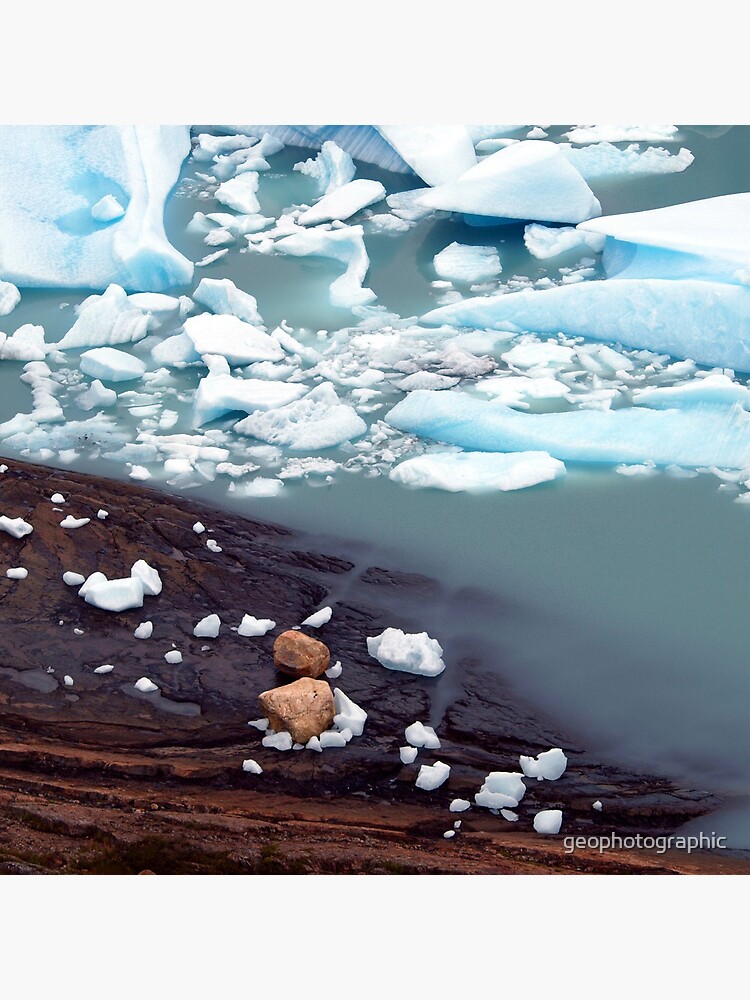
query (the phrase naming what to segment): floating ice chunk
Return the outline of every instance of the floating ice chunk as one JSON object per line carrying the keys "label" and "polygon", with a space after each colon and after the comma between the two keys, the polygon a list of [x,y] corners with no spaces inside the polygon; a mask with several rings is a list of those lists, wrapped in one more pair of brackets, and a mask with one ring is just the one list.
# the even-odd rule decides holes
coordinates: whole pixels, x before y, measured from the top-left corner
{"label": "floating ice chunk", "polygon": [[270,133],[287,145],[305,148],[320,149],[325,142],[332,141],[355,159],[374,164],[383,169],[403,173],[411,173],[411,169],[394,149],[372,125],[243,125],[242,129],[250,133],[258,135]]}
{"label": "floating ice chunk", "polygon": [[368,653],[389,669],[435,677],[444,671],[446,665],[441,658],[443,650],[438,641],[429,637],[428,633],[408,634],[397,628],[388,628],[378,636],[367,638]]}
{"label": "floating ice chunk", "polygon": [[399,753],[402,764],[407,765],[413,763],[416,758],[418,753],[418,748],[411,746],[404,746],[399,748]]}
{"label": "floating ice chunk", "polygon": [[203,278],[200,282],[193,294],[194,300],[208,309],[213,313],[230,315],[251,325],[262,326],[263,322],[257,307],[257,301],[254,296],[238,288],[229,278],[217,279]]}
{"label": "floating ice chunk", "polygon": [[94,674],[102,675],[110,673],[114,670],[114,664],[103,664],[93,669]]}
{"label": "floating ice chunk", "polygon": [[291,735],[287,732],[281,732],[265,736],[262,741],[262,746],[283,751],[292,750],[293,742]]}
{"label": "floating ice chunk", "polygon": [[412,391],[416,389],[443,389],[450,388],[457,384],[459,379],[450,377],[436,373],[424,371],[415,372],[396,383],[396,387],[404,391]]}
{"label": "floating ice chunk", "polygon": [[221,623],[219,615],[214,613],[205,617],[198,622],[193,631],[194,636],[199,637],[216,638],[219,634]]}
{"label": "floating ice chunk", "polygon": [[386,194],[385,188],[380,182],[366,179],[357,179],[325,195],[311,208],[301,213],[297,220],[300,225],[311,226],[326,222],[337,220],[341,221],[346,220],[364,208],[383,199]]}
{"label": "floating ice chunk", "polygon": [[279,495],[283,489],[284,484],[281,480],[263,477],[256,477],[252,480],[244,484],[239,492],[244,496],[249,497],[273,497]]}
{"label": "floating ice chunk", "polygon": [[[571,387],[553,377],[546,376],[535,378],[524,376],[505,375],[491,377],[478,381],[473,388],[508,406],[521,409],[528,409],[529,405],[528,400],[544,400],[570,397]],[[628,360],[623,358],[624,365],[629,364]]]}
{"label": "floating ice chunk", "polygon": [[145,481],[152,478],[151,473],[147,467],[139,465],[133,465],[129,474],[129,477],[138,481]]}
{"label": "floating ice chunk", "polygon": [[354,736],[361,736],[368,716],[366,711],[357,705],[338,688],[334,688],[334,700],[335,706],[334,727],[340,731],[348,728]]}
{"label": "floating ice chunk", "polygon": [[350,182],[355,177],[355,166],[350,155],[343,150],[334,142],[330,140],[323,143],[316,157],[294,164],[293,170],[311,177],[317,182],[320,191],[324,194],[328,194]]}
{"label": "floating ice chunk", "polygon": [[410,745],[414,747],[430,749],[439,749],[441,746],[440,740],[432,727],[426,726],[418,721],[405,728],[405,738]]}
{"label": "floating ice chunk", "polygon": [[69,571],[64,573],[62,578],[64,583],[69,586],[80,586],[85,582],[85,578],[83,575]]}
{"label": "floating ice chunk", "polygon": [[148,621],[140,624],[138,626],[133,633],[136,638],[141,639],[147,639],[151,637],[153,633],[153,622]]}
{"label": "floating ice chunk", "polygon": [[457,798],[450,803],[449,810],[452,812],[463,812],[471,808],[471,804],[469,800]]}
{"label": "floating ice chunk", "polygon": [[479,792],[474,795],[476,805],[492,809],[515,808],[523,798],[526,792],[526,787],[523,782],[521,774],[510,772],[492,772],[486,776]]}
{"label": "floating ice chunk", "polygon": [[86,351],[81,355],[80,368],[84,373],[96,378],[114,382],[126,381],[142,377],[146,370],[146,365],[142,360],[120,350],[108,347],[103,347]]}
{"label": "floating ice chunk", "polygon": [[608,142],[675,141],[678,130],[676,125],[589,125],[587,126],[578,126],[565,133],[565,138],[574,143],[581,144]]}
{"label": "floating ice chunk", "polygon": [[66,529],[77,529],[89,523],[91,519],[86,517],[82,518],[76,518],[71,515],[67,515],[60,523],[60,526]]}
{"label": "floating ice chunk", "polygon": [[262,768],[254,759],[247,759],[243,761],[242,768],[245,773],[259,774],[264,773]]}
{"label": "floating ice chunk", "polygon": [[237,410],[249,413],[255,410],[284,406],[308,391],[304,385],[271,382],[261,379],[244,379],[231,376],[228,363],[223,356],[206,355],[205,359],[209,366],[209,374],[200,381],[194,400],[193,426],[197,428],[227,413]]}
{"label": "floating ice chunk", "polygon": [[561,748],[554,748],[548,751],[540,753],[536,758],[520,755],[520,766],[525,776],[545,780],[557,780],[565,772],[567,765],[567,758]]}
{"label": "floating ice chunk", "polygon": [[408,459],[391,469],[389,478],[404,485],[420,488],[433,488],[456,492],[468,492],[507,491],[526,488],[558,478],[566,473],[564,464],[547,453],[529,451],[510,454],[497,454],[478,452],[448,453],[432,453]]}
{"label": "floating ice chunk", "polygon": [[342,402],[330,382],[324,382],[314,388],[303,398],[280,407],[253,414],[237,423],[234,428],[235,432],[248,435],[275,445],[283,446],[294,451],[320,450],[333,447],[366,433],[367,425],[351,406]]}
{"label": "floating ice chunk", "polygon": [[225,155],[241,149],[248,149],[257,143],[257,138],[248,134],[216,135],[209,133],[202,133],[197,136],[197,144],[193,151],[193,159],[199,162],[208,162],[213,160],[218,156]]}
{"label": "floating ice chunk", "polygon": [[419,126],[411,125],[379,125],[378,130],[409,166],[430,186],[442,185],[457,179],[476,164],[476,157],[471,136],[467,127],[458,125]]}
{"label": "floating ice chunk", "polygon": [[740,407],[697,407],[681,409],[657,410],[637,407],[606,411],[582,410],[564,413],[520,413],[499,404],[481,401],[456,392],[417,391],[410,394],[386,415],[389,424],[402,430],[468,449],[487,451],[522,451],[530,448],[544,450],[564,461],[630,463],[648,460],[656,464],[739,469],[750,465],[750,415]]}
{"label": "floating ice chunk", "polygon": [[10,282],[0,280],[0,316],[4,316],[9,315],[20,301],[21,297],[20,293],[17,287]]}
{"label": "floating ice chunk", "polygon": [[90,388],[76,397],[76,405],[85,411],[89,411],[93,409],[108,408],[115,405],[117,400],[117,394],[115,390],[105,387],[99,379],[94,379],[90,386]]}
{"label": "floating ice chunk", "polygon": [[[178,178],[182,161],[190,150],[189,129],[185,126],[3,126],[0,138],[5,155],[0,159],[0,202],[4,207],[0,221],[0,273],[21,287],[62,287],[103,289],[113,281],[131,290],[158,290],[187,283],[192,275],[192,265],[167,242],[163,222],[165,200]],[[125,204],[125,216],[104,226],[91,217],[91,207],[108,188]]]}
{"label": "floating ice chunk", "polygon": [[330,667],[325,671],[325,676],[329,679],[336,679],[342,675],[343,668],[339,660]]}
{"label": "floating ice chunk", "polygon": [[45,341],[45,333],[43,327],[37,325],[25,324],[20,327],[11,335],[0,334],[0,360],[39,362],[43,361],[47,354],[48,347]]}
{"label": "floating ice chunk", "polygon": [[682,148],[674,156],[662,147],[649,147],[642,151],[638,145],[634,144],[623,150],[607,142],[602,142],[585,146],[581,148],[560,146],[562,152],[575,168],[579,171],[586,181],[596,181],[606,178],[627,175],[652,175],[682,172],[693,163],[694,155],[686,148]]}
{"label": "floating ice chunk", "polygon": [[110,284],[102,295],[91,295],[76,307],[77,318],[74,324],[56,346],[61,350],[85,347],[99,347],[116,344],[136,342],[144,338],[148,330],[149,316],[132,302],[123,288],[116,284]]}
{"label": "floating ice chunk", "polygon": [[0,515],[0,531],[3,531],[19,539],[29,534],[33,531],[32,525],[28,523],[20,517],[16,518],[10,518],[5,515]]}
{"label": "floating ice chunk", "polygon": [[533,825],[536,832],[543,835],[553,835],[558,834],[562,824],[562,810],[550,809],[552,810],[541,810],[534,816]]}
{"label": "floating ice chunk", "polygon": [[171,650],[164,654],[165,661],[171,664],[178,664],[183,662],[183,657],[181,652],[177,650]]}
{"label": "floating ice chunk", "polygon": [[714,373],[700,379],[695,379],[679,385],[669,386],[656,386],[633,390],[632,396],[634,404],[657,409],[669,409],[675,407],[706,405],[730,406],[736,402],[746,410],[750,410],[750,389],[734,381],[724,374]]}
{"label": "floating ice chunk", "polygon": [[134,563],[131,569],[131,577],[138,579],[142,582],[144,594],[152,596],[156,596],[162,592],[162,582],[159,573],[144,560],[141,559]]}
{"label": "floating ice chunk", "polygon": [[597,800],[592,803],[592,808],[594,811],[601,812],[603,808],[601,800]]}
{"label": "floating ice chunk", "polygon": [[458,178],[422,194],[419,200],[424,207],[481,216],[576,223],[600,214],[601,207],[581,175],[565,158],[555,143],[544,141],[523,141],[500,150],[486,157]]}
{"label": "floating ice chunk", "polygon": [[193,531],[197,534],[201,534],[205,532],[205,526],[199,521],[193,525]]}
{"label": "floating ice chunk", "polygon": [[247,614],[244,615],[240,624],[237,629],[237,634],[244,637],[262,636],[276,627],[276,622],[270,619],[259,619]]}
{"label": "floating ice chunk", "polygon": [[213,253],[206,255],[194,264],[195,267],[205,267],[223,258],[229,252],[228,248],[224,248]]}
{"label": "floating ice chunk", "polygon": [[517,368],[548,367],[566,367],[572,364],[576,356],[573,348],[567,347],[552,341],[546,342],[534,342],[518,344],[500,356],[510,366]]}
{"label": "floating ice chunk", "polygon": [[258,174],[253,171],[248,171],[230,179],[221,184],[216,191],[215,196],[218,201],[230,208],[242,214],[254,214],[260,212],[260,206],[257,196],[259,180]]}
{"label": "floating ice chunk", "polygon": [[628,476],[653,475],[657,471],[653,463],[638,464],[630,465],[623,464],[616,466],[615,471],[618,474]]}
{"label": "floating ice chunk", "polygon": [[491,246],[478,246],[464,245],[454,242],[436,255],[433,261],[436,273],[443,279],[470,284],[492,280],[502,271],[497,249]]}
{"label": "floating ice chunk", "polygon": [[129,609],[143,606],[144,594],[143,584],[141,580],[133,577],[109,580],[101,573],[97,572],[89,576],[77,593],[84,598],[87,603],[101,609],[117,613]]}
{"label": "floating ice chunk", "polygon": [[537,223],[533,223],[526,226],[524,232],[524,242],[529,253],[537,259],[546,260],[571,251],[600,253],[604,246],[605,239],[603,235],[580,228],[568,226],[558,227],[550,227]]}
{"label": "floating ice chunk", "polygon": [[434,790],[442,785],[448,778],[451,770],[450,766],[440,761],[436,761],[433,765],[422,765],[416,779],[415,783],[416,787],[425,790]]}
{"label": "floating ice chunk", "polygon": [[332,616],[332,609],[330,606],[326,606],[308,617],[301,623],[303,626],[307,626],[317,628],[329,622]]}
{"label": "floating ice chunk", "polygon": [[141,693],[152,693],[159,690],[158,686],[148,678],[144,676],[134,683],[134,688]]}
{"label": "floating ice chunk", "polygon": [[28,569],[21,567],[15,567],[13,568],[9,568],[6,572],[6,577],[10,579],[25,579],[28,575]]}
{"label": "floating ice chunk", "polygon": [[92,218],[99,222],[110,222],[123,217],[125,214],[125,210],[116,198],[112,195],[107,194],[103,197],[92,206],[91,211]]}
{"label": "floating ice chunk", "polygon": [[277,241],[274,248],[279,252],[295,256],[321,256],[338,260],[346,265],[346,271],[333,281],[329,289],[329,297],[332,305],[343,308],[369,304],[376,297],[372,290],[362,286],[369,266],[369,260],[364,243],[362,226],[346,226],[339,229],[326,230],[317,228],[308,230],[302,229]]}
{"label": "floating ice chunk", "polygon": [[244,365],[258,361],[278,361],[284,358],[285,354],[278,341],[264,332],[232,315],[216,315],[205,313],[186,319],[184,325],[184,334],[188,336],[192,342],[197,356],[207,354],[224,356],[230,365]]}

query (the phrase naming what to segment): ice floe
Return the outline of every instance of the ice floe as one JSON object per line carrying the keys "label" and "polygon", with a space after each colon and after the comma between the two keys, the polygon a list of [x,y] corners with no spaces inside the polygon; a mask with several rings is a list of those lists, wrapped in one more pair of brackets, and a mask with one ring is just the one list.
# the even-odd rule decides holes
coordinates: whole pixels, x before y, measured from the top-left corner
{"label": "ice floe", "polygon": [[369,267],[369,258],[366,252],[362,226],[347,226],[339,229],[301,229],[278,240],[274,245],[276,252],[296,256],[319,256],[331,258],[346,265],[346,271],[330,284],[329,297],[332,305],[342,308],[365,305],[373,301],[375,296],[371,289],[362,286]]}
{"label": "ice floe", "polygon": [[198,427],[230,412],[238,410],[248,413],[259,409],[264,410],[285,405],[305,394],[307,389],[304,385],[288,383],[272,382],[262,379],[232,377],[227,359],[219,355],[207,355],[203,358],[208,364],[209,374],[200,381],[194,400],[193,426]]}
{"label": "ice floe", "polygon": [[347,184],[354,178],[356,168],[350,155],[339,147],[335,142],[329,140],[322,143],[320,150],[316,157],[295,164],[293,169],[314,179],[322,194],[329,194],[333,191]]}
{"label": "ice floe", "polygon": [[580,227],[565,226],[559,227],[551,227],[538,223],[531,223],[524,228],[524,244],[531,255],[540,260],[547,260],[572,251],[585,252],[599,252],[603,249],[606,237],[602,234],[588,231]]}
{"label": "ice floe", "polygon": [[444,453],[434,452],[408,459],[392,468],[389,475],[392,480],[411,487],[440,489],[452,492],[477,492],[517,490],[553,480],[565,474],[565,464],[546,453],[529,451],[510,454],[497,454],[478,452]]}
{"label": "ice floe", "polygon": [[322,197],[314,206],[302,212],[297,220],[300,225],[311,226],[336,220],[344,221],[363,209],[383,199],[387,193],[380,182],[364,179],[355,179]]}
{"label": "ice floe", "polygon": [[152,693],[159,690],[158,685],[145,676],[135,682],[134,687],[139,693]]}
{"label": "ice floe", "polygon": [[0,316],[5,316],[10,314],[15,308],[21,300],[21,296],[17,287],[11,282],[0,280]]}
{"label": "ice floe", "polygon": [[470,284],[492,280],[503,270],[496,247],[465,245],[453,242],[435,256],[433,261],[436,272],[440,278]]}
{"label": "ice floe", "polygon": [[219,279],[203,278],[193,293],[193,300],[208,309],[213,313],[231,315],[244,322],[260,328],[263,324],[262,317],[258,311],[257,302],[254,296],[240,289],[228,278]]}
{"label": "ice floe", "polygon": [[443,650],[438,641],[432,638],[425,632],[414,634],[408,634],[397,628],[388,628],[378,636],[367,638],[367,648],[370,655],[389,669],[433,677],[443,672],[445,665],[442,659]]}
{"label": "ice floe", "polygon": [[262,768],[254,759],[245,759],[242,764],[242,768],[244,772],[254,774],[260,774],[264,772]]}
{"label": "ice floe", "polygon": [[404,746],[399,748],[399,753],[402,764],[407,765],[414,762],[418,753],[418,748],[411,746]]}
{"label": "ice floe", "polygon": [[244,365],[258,361],[279,361],[285,357],[285,352],[276,340],[263,331],[233,315],[205,313],[188,318],[183,325],[184,334],[192,342],[195,360],[206,354],[224,356],[231,366]]}
{"label": "ice floe", "polygon": [[83,372],[94,378],[115,382],[126,381],[141,378],[146,370],[146,365],[142,360],[124,351],[109,347],[101,347],[85,351],[80,357],[80,367]]}
{"label": "ice floe", "polygon": [[281,445],[292,451],[322,450],[363,435],[367,429],[366,423],[351,406],[341,401],[332,384],[325,382],[312,389],[302,398],[282,406],[254,413],[238,422],[234,428],[237,433],[248,435],[274,445]]}

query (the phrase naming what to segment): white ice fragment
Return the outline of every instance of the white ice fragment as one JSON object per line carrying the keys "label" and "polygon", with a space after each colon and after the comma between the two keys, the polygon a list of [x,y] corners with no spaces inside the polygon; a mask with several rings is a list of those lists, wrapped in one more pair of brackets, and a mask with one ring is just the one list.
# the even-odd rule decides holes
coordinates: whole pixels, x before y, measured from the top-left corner
{"label": "white ice fragment", "polygon": [[165,661],[171,664],[177,664],[183,661],[182,653],[177,650],[171,650],[164,654]]}
{"label": "white ice fragment", "polygon": [[141,639],[146,639],[150,638],[153,632],[153,623],[150,621],[140,623],[133,633],[136,638]]}
{"label": "white ice fragment", "polygon": [[193,531],[197,534],[201,534],[205,532],[205,526],[199,521],[193,525]]}
{"label": "white ice fragment", "polygon": [[196,637],[216,638],[219,634],[221,623],[219,615],[214,613],[207,616],[200,620],[194,628],[193,633]]}
{"label": "white ice fragment", "polygon": [[461,176],[476,164],[476,157],[470,132],[467,127],[460,125],[377,125],[378,131],[393,147],[407,164],[430,186],[444,184]]}
{"label": "white ice fragment", "polygon": [[397,628],[388,628],[378,636],[367,638],[368,653],[388,669],[435,677],[445,669],[445,664],[441,658],[443,650],[438,641],[432,638],[425,632],[414,634],[407,634]]}
{"label": "white ice fragment", "polygon": [[91,208],[91,215],[96,221],[103,222],[109,222],[121,218],[125,215],[125,210],[116,198],[112,194],[107,194],[98,200]]}
{"label": "white ice fragment", "polygon": [[537,259],[546,260],[571,251],[584,252],[602,252],[606,238],[600,234],[569,226],[557,227],[549,227],[535,222],[526,226],[524,232],[524,242],[529,253]]}
{"label": "white ice fragment", "polygon": [[414,747],[430,749],[439,749],[441,746],[440,740],[432,727],[426,726],[418,721],[412,724],[405,729],[405,737],[408,743]]}
{"label": "white ice fragment", "polygon": [[141,580],[133,577],[109,580],[101,572],[96,572],[85,580],[78,593],[88,603],[103,610],[118,612],[133,608],[142,607],[144,598],[143,584]]}
{"label": "white ice fragment", "polygon": [[469,492],[508,491],[526,488],[558,478],[566,473],[565,464],[544,452],[532,452],[528,451],[508,454],[495,454],[484,452],[439,453],[434,452],[408,459],[390,470],[389,478],[404,485],[417,488],[434,488],[455,492],[462,491]]}
{"label": "white ice fragment", "polygon": [[262,741],[262,746],[283,751],[292,750],[293,742],[291,735],[287,732],[281,732],[265,736]]}
{"label": "white ice fragment", "polygon": [[155,596],[161,593],[162,589],[162,582],[159,573],[144,560],[141,559],[134,563],[131,569],[131,576],[140,580],[143,586],[144,594]]}
{"label": "white ice fragment", "polygon": [[592,808],[594,811],[601,812],[603,808],[602,802],[599,800],[597,800],[592,803]]}
{"label": "white ice fragment", "polygon": [[498,772],[487,774],[479,792],[474,797],[476,805],[492,809],[515,808],[526,794],[526,787],[522,779],[523,775],[519,773],[505,772]]}
{"label": "white ice fragment", "polygon": [[244,637],[262,636],[276,627],[276,622],[270,619],[260,619],[246,613],[237,629],[237,634]]}
{"label": "white ice fragment", "polygon": [[451,770],[450,766],[440,761],[436,761],[433,765],[422,765],[415,782],[416,787],[426,790],[433,790],[441,786],[448,778]]}
{"label": "white ice fragment", "polygon": [[399,753],[401,762],[406,765],[413,763],[417,756],[418,752],[417,747],[407,746],[399,747]]}
{"label": "white ice fragment", "polygon": [[265,733],[269,726],[269,720],[266,718],[260,718],[262,719],[253,720],[248,722],[248,725],[253,727]]}
{"label": "white ice fragment", "polygon": [[146,370],[146,365],[142,360],[124,351],[109,347],[99,347],[84,352],[80,359],[80,367],[83,372],[95,378],[115,382],[126,381],[142,377]]}
{"label": "white ice fragment", "polygon": [[80,394],[76,398],[76,405],[85,411],[103,408],[108,408],[115,405],[117,400],[117,393],[112,389],[105,387],[99,379],[94,379],[91,384],[88,390]]}
{"label": "white ice fragment", "polygon": [[440,278],[467,284],[489,281],[497,277],[502,270],[497,250],[492,246],[480,246],[464,245],[454,242],[435,255],[433,263],[436,272]]}
{"label": "white ice fragment", "polygon": [[341,689],[334,687],[334,700],[335,706],[334,727],[340,731],[349,729],[353,736],[361,736],[367,719],[367,712],[347,697]]}
{"label": "white ice fragment", "polygon": [[203,313],[186,320],[183,327],[184,333],[192,343],[196,358],[207,354],[224,356],[231,366],[239,366],[262,361],[281,361],[286,355],[278,341],[257,327],[233,315],[207,313]]}
{"label": "white ice fragment", "polygon": [[148,678],[144,676],[134,683],[135,689],[141,693],[150,693],[159,690],[158,686]]}
{"label": "white ice fragment", "polygon": [[76,307],[77,319],[71,328],[56,345],[56,349],[63,350],[85,347],[101,347],[108,345],[137,342],[146,336],[148,329],[149,315],[130,301],[124,289],[116,284],[110,284],[104,293],[91,295]]}
{"label": "white ice fragment", "polygon": [[332,608],[327,606],[307,617],[301,624],[304,626],[318,628],[329,622],[332,616]]}
{"label": "white ice fragment", "polygon": [[222,183],[216,191],[215,196],[218,201],[230,208],[242,214],[254,214],[260,212],[260,204],[257,198],[257,193],[259,181],[258,173],[253,171],[247,171]]}
{"label": "white ice fragment", "polygon": [[386,190],[380,182],[366,179],[356,179],[323,196],[314,206],[301,213],[298,219],[299,225],[312,226],[335,220],[346,220],[364,208],[385,198]]}
{"label": "white ice fragment", "polygon": [[60,526],[66,529],[77,529],[89,523],[91,519],[87,517],[81,518],[76,518],[71,515],[67,515],[60,523]]}
{"label": "white ice fragment", "polygon": [[254,759],[247,759],[243,761],[242,768],[245,773],[259,774],[264,773],[262,768]]}
{"label": "white ice fragment", "polygon": [[114,664],[103,664],[93,669],[94,674],[102,675],[110,673],[114,670]]}
{"label": "white ice fragment", "polygon": [[342,402],[331,383],[325,381],[311,390],[303,398],[275,408],[264,408],[264,412],[256,412],[238,422],[234,428],[237,433],[248,435],[275,445],[280,445],[294,451],[315,451],[333,447],[366,433],[367,425],[351,406]]}
{"label": "white ice fragment", "polygon": [[209,364],[209,374],[200,381],[194,398],[193,426],[197,428],[230,412],[240,410],[249,413],[255,410],[264,410],[285,405],[305,394],[307,390],[303,385],[268,381],[263,379],[239,378],[231,375],[228,362],[222,355],[205,355],[204,360]]}
{"label": "white ice fragment", "polygon": [[538,778],[540,780],[557,780],[565,772],[567,765],[567,758],[561,748],[554,748],[539,754],[536,758],[520,755],[520,765],[523,772],[526,777]]}
{"label": "white ice fragment", "polygon": [[25,579],[28,575],[28,569],[21,567],[15,567],[13,568],[9,568],[6,572],[6,577],[10,579]]}
{"label": "white ice fragment", "polygon": [[211,551],[215,553],[221,553],[223,550],[213,538],[208,538],[206,541],[206,547]]}
{"label": "white ice fragment", "polygon": [[9,315],[20,301],[21,297],[20,293],[17,287],[10,282],[0,280],[0,316],[4,316]]}
{"label": "white ice fragment", "polygon": [[456,798],[450,803],[449,810],[452,812],[463,812],[470,809],[471,805],[470,801],[462,798]]}
{"label": "white ice fragment", "polygon": [[65,675],[63,681],[64,679],[64,685],[67,686],[73,686],[74,684],[74,679],[69,675]]}
{"label": "white ice fragment", "polygon": [[513,822],[517,822],[519,818],[517,813],[509,809],[502,808],[500,810],[500,814],[506,821]]}
{"label": "white ice fragment", "polygon": [[33,526],[21,518],[10,518],[5,515],[0,515],[0,531],[4,531],[16,538],[21,538],[29,534],[33,531]]}
{"label": "white ice fragment", "polygon": [[85,581],[85,577],[78,573],[69,571],[64,573],[62,578],[64,583],[69,586],[81,586]]}
{"label": "white ice fragment", "polygon": [[345,747],[348,741],[344,733],[333,731],[327,731],[320,735],[319,740],[321,748],[324,749],[331,747]]}
{"label": "white ice fragment", "polygon": [[314,178],[323,194],[328,194],[350,182],[355,176],[355,166],[350,155],[339,147],[335,142],[328,140],[323,143],[319,152],[315,158],[294,164],[293,170]]}
{"label": "white ice fragment", "polygon": [[446,839],[451,839],[456,836],[456,831],[455,829],[451,829],[449,830],[444,832],[443,834],[443,838]]}
{"label": "white ice fragment", "polygon": [[97,512],[97,518],[101,520],[104,520],[109,516],[107,511],[103,509],[99,509]]}
{"label": "white ice fragment", "polygon": [[219,279],[203,278],[193,294],[194,300],[216,314],[226,314],[231,315],[244,322],[256,326],[262,326],[263,322],[257,306],[257,301],[253,295],[240,289],[228,278]]}
{"label": "white ice fragment", "polygon": [[325,672],[326,677],[330,679],[336,679],[342,675],[343,668],[339,660],[337,662],[327,669]]}
{"label": "white ice fragment", "polygon": [[562,810],[549,809],[539,811],[534,817],[533,824],[535,832],[545,835],[554,835],[558,833],[561,827],[562,821]]}
{"label": "white ice fragment", "polygon": [[322,228],[306,229],[299,227],[290,235],[278,240],[273,247],[278,252],[295,256],[323,256],[346,264],[346,271],[332,282],[329,288],[329,300],[333,306],[350,309],[355,306],[366,305],[376,299],[375,292],[362,286],[369,266],[369,258],[365,249],[362,226],[346,226],[339,229],[326,230]]}

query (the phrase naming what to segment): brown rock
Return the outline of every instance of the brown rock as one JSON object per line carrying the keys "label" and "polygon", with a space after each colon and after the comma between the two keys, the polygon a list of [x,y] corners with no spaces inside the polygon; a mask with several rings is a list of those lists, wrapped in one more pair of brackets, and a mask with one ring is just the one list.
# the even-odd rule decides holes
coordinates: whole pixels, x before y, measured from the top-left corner
{"label": "brown rock", "polygon": [[289,732],[294,742],[304,744],[313,736],[318,736],[331,727],[335,713],[334,698],[330,687],[326,682],[304,677],[294,682],[259,694],[259,702],[263,713],[269,722],[269,727],[276,732]]}
{"label": "brown rock", "polygon": [[299,631],[289,630],[281,634],[275,641],[273,649],[275,669],[295,678],[305,677],[318,678],[327,670],[330,662],[330,652],[325,644]]}

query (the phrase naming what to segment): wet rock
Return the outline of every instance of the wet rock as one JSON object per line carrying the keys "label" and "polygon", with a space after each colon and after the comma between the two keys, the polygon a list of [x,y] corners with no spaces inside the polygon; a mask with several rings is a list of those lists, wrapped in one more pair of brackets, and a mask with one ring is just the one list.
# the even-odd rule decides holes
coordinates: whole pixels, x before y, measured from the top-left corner
{"label": "wet rock", "polygon": [[292,683],[261,693],[258,699],[263,712],[268,719],[270,728],[277,732],[288,732],[296,743],[305,743],[313,736],[318,736],[330,728],[333,723],[335,707],[332,691],[326,682],[304,677]]}
{"label": "wet rock", "polygon": [[325,644],[299,631],[290,630],[283,633],[275,640],[273,650],[275,668],[281,672],[296,678],[319,678],[328,669],[330,661],[330,652]]}

